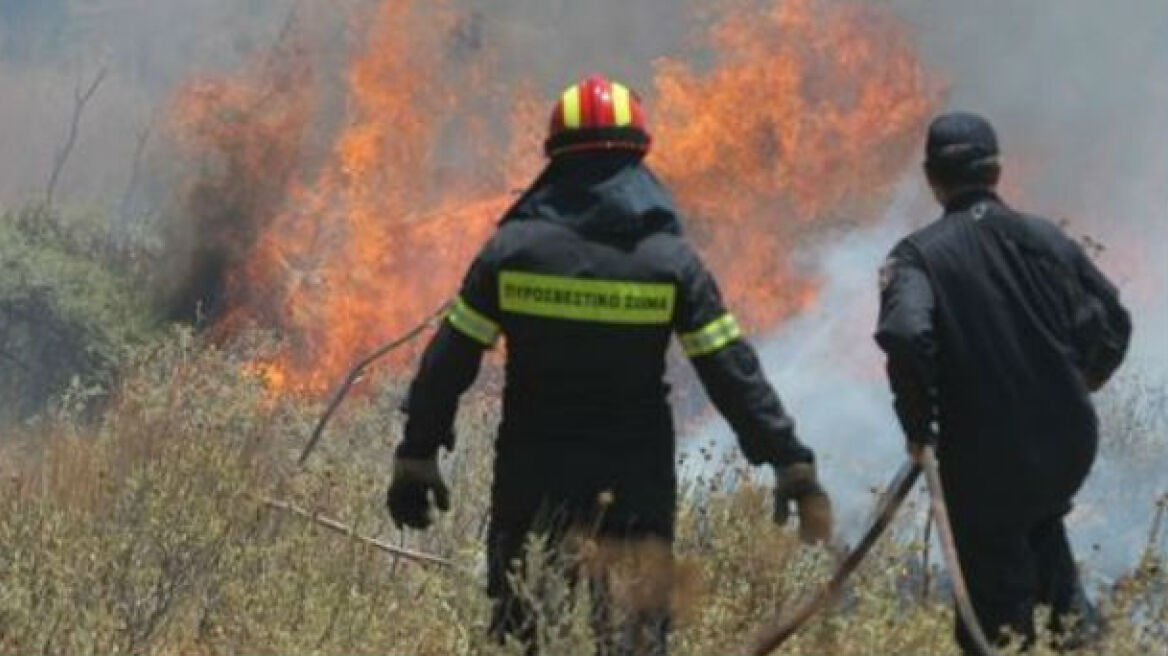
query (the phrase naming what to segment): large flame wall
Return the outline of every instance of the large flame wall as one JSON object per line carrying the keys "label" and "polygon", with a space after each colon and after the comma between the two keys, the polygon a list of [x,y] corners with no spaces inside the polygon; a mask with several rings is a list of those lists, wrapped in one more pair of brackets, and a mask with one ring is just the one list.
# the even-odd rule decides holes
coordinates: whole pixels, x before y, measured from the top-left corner
{"label": "large flame wall", "polygon": [[[532,83],[496,85],[490,46],[466,37],[458,11],[440,1],[386,0],[359,23],[364,42],[347,64],[343,84],[331,85],[314,61],[310,40],[288,34],[270,56],[235,76],[193,80],[176,96],[171,117],[177,140],[200,165],[188,192],[188,208],[226,269],[217,330],[227,336],[250,324],[274,330],[282,339],[283,356],[263,367],[272,385],[316,394],[330,388],[358,356],[419,321],[452,294],[476,249],[484,242],[515,190],[537,172],[547,109]],[[732,307],[756,330],[770,329],[814,297],[815,282],[800,275],[794,260],[798,247],[828,224],[869,219],[911,156],[937,95],[901,23],[876,6],[840,0],[727,0],[715,4],[700,66],[680,56],[657,61],[652,89],[643,89],[656,138],[651,163],[680,197],[691,236],[721,278]],[[337,92],[343,96],[342,119],[334,129],[322,129]]]}

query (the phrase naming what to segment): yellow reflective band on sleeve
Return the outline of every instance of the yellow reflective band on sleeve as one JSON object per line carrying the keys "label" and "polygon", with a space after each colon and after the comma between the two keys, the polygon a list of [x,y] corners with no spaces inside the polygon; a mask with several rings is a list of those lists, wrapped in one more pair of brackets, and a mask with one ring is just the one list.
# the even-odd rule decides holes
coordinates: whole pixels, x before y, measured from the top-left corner
{"label": "yellow reflective band on sleeve", "polygon": [[731,314],[725,314],[720,318],[713,321],[697,331],[681,335],[679,338],[683,348],[687,355],[692,358],[717,352],[741,337],[741,330],[737,321]]}
{"label": "yellow reflective band on sleeve", "polygon": [[502,271],[499,277],[499,296],[501,309],[506,312],[547,318],[619,324],[660,325],[672,322],[675,303],[676,289],[672,283],[659,283],[587,279],[509,271]]}
{"label": "yellow reflective band on sleeve", "polygon": [[632,108],[630,92],[628,88],[618,83],[612,83],[612,96],[615,125],[619,127],[627,126],[632,123]]}
{"label": "yellow reflective band on sleeve", "polygon": [[486,346],[492,346],[500,333],[500,327],[494,322],[476,311],[459,296],[447,314],[447,319],[453,327],[467,336]]}
{"label": "yellow reflective band on sleeve", "polygon": [[571,129],[575,129],[581,127],[581,106],[580,89],[578,85],[570,88],[564,92],[562,97],[563,115],[564,127]]}

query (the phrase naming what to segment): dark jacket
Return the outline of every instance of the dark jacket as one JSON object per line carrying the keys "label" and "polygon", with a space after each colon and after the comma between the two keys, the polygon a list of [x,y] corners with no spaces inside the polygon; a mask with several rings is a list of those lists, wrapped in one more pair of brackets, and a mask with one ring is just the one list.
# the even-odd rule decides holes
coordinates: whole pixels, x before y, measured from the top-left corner
{"label": "dark jacket", "polygon": [[900,420],[910,440],[928,439],[939,426],[939,458],[952,512],[973,523],[1007,522],[1066,511],[1093,463],[1097,445],[1097,419],[1088,393],[1107,380],[1124,358],[1131,331],[1130,318],[1118,299],[1118,293],[1075,243],[1050,221],[1014,212],[987,190],[966,193],[949,204],[944,217],[898,243],[881,273],[881,310],[876,339],[888,355],[888,371]]}
{"label": "dark jacket", "polygon": [[452,423],[459,395],[475,380],[482,352],[500,336],[506,337],[506,386],[498,441],[499,477],[514,478],[526,492],[562,496],[615,479],[646,478],[648,488],[661,488],[662,505],[673,498],[674,433],[664,378],[667,346],[676,332],[716,406],[731,423],[749,462],[784,464],[812,460],[811,452],[796,440],[793,424],[763,374],[753,349],[742,340],[737,323],[726,310],[713,278],[682,235],[677,211],[669,193],[635,155],[590,155],[558,157],[506,216],[470,268],[451,313],[427,349],[405,405],[408,418],[399,456],[432,456],[440,445],[453,446]]}

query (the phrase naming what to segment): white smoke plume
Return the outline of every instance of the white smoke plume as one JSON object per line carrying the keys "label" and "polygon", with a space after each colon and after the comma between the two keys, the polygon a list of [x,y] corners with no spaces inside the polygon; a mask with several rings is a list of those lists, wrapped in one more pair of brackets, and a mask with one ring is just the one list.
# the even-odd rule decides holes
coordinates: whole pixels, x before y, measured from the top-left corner
{"label": "white smoke plume", "polygon": [[[878,308],[876,271],[892,246],[911,228],[908,219],[928,207],[924,190],[915,178],[907,177],[897,188],[884,221],[872,227],[830,236],[809,254],[817,276],[824,281],[815,305],[757,344],[768,377],[775,386],[787,409],[796,418],[799,437],[816,451],[820,473],[835,502],[838,524],[846,540],[854,539],[863,526],[874,499],[872,491],[882,489],[903,460],[903,443],[883,370],[883,358],[871,337]],[[700,431],[692,443],[703,445],[712,441],[724,446],[733,445],[733,437],[725,423],[717,419]]]}

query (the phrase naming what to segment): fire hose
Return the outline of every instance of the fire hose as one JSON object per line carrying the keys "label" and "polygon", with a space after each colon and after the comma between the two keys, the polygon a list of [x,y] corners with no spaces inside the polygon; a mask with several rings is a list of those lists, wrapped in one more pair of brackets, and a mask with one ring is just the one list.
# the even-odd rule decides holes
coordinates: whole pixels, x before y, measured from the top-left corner
{"label": "fire hose", "polygon": [[798,630],[814,615],[828,606],[843,589],[844,582],[852,574],[887,527],[918,479],[921,472],[920,467],[910,461],[901,467],[889,484],[877,507],[870,525],[857,544],[845,557],[830,580],[815,596],[787,618],[777,618],[759,634],[750,652],[758,656],[769,654]]}
{"label": "fire hose", "polygon": [[449,309],[451,303],[447,302],[423,321],[405,334],[384,344],[356,363],[350,370],[335,393],[315,427],[298,460],[298,465],[303,466],[317,445],[327,424],[354,384],[359,380],[370,365],[397,349],[415,340],[436,323]]}
{"label": "fire hose", "polygon": [[750,652],[756,656],[765,656],[773,651],[803,626],[813,616],[826,608],[843,590],[845,581],[857,568],[886,529],[924,470],[931,499],[930,507],[951,579],[958,612],[974,642],[977,650],[982,656],[993,656],[993,652],[975,615],[961,568],[944,499],[934,446],[924,448],[919,464],[910,460],[903,465],[893,478],[875,511],[872,521],[858,543],[845,557],[826,585],[810,600],[786,618],[778,617],[760,632]]}
{"label": "fire hose", "polygon": [[931,509],[943,555],[950,574],[956,606],[966,631],[973,640],[976,650],[983,656],[992,656],[994,653],[976,616],[962,569],[944,498],[943,489],[934,446],[930,445],[923,448],[921,461],[924,469],[931,499]]}

